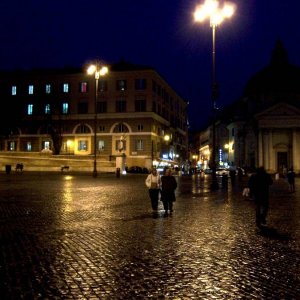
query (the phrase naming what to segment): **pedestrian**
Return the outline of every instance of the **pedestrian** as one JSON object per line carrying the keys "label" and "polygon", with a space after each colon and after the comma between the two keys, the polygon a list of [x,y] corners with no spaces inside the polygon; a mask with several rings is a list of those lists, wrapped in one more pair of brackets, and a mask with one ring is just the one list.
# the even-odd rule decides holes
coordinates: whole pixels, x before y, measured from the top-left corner
{"label": "pedestrian", "polygon": [[248,186],[249,186],[251,194],[254,198],[256,209],[256,225],[260,228],[266,225],[266,218],[268,213],[269,205],[269,186],[272,185],[273,181],[271,177],[265,170],[263,166],[262,166],[257,169],[256,173],[252,174],[249,180]]}
{"label": "pedestrian", "polygon": [[238,166],[237,171],[238,180],[241,181],[244,173],[243,169],[240,167],[239,168]]}
{"label": "pedestrian", "polygon": [[145,183],[149,190],[149,196],[151,201],[151,205],[153,212],[157,212],[158,207],[159,193],[161,186],[161,179],[159,174],[155,168],[154,167],[151,171],[151,172],[147,177],[145,181]]}
{"label": "pedestrian", "polygon": [[175,178],[172,174],[172,173],[171,169],[166,169],[165,174],[161,179],[161,184],[162,182],[161,189],[161,200],[163,203],[164,208],[165,212],[165,215],[168,215],[168,210],[171,214],[173,211],[173,203],[176,199],[175,195],[175,191],[177,187],[177,183]]}
{"label": "pedestrian", "polygon": [[236,182],[235,178],[236,180],[236,169],[232,168],[230,168],[229,173],[231,181],[231,185],[234,186],[235,184],[235,180]]}
{"label": "pedestrian", "polygon": [[289,188],[290,192],[293,192],[291,193],[295,192],[295,177],[296,175],[294,171],[293,172],[293,167],[291,167],[288,172],[287,175],[287,179],[289,184]]}

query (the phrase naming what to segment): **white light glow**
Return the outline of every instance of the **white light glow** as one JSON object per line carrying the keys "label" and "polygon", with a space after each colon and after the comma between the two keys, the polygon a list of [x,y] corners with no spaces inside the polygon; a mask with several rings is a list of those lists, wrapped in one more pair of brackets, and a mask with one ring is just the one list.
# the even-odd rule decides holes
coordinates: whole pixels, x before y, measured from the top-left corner
{"label": "white light glow", "polygon": [[98,79],[99,79],[100,76],[103,76],[107,74],[108,72],[108,67],[104,66],[102,66],[99,70],[98,67],[95,65],[90,65],[87,70],[87,74],[90,75],[91,75],[95,74],[95,78]]}
{"label": "white light glow", "polygon": [[198,5],[194,13],[194,20],[197,22],[202,22],[209,18],[210,22],[211,27],[212,26],[216,26],[222,23],[225,18],[231,18],[234,13],[235,9],[235,5],[231,3],[227,2],[226,2],[222,8],[219,7],[219,2],[216,0],[206,0],[203,5]]}
{"label": "white light glow", "polygon": [[107,74],[108,72],[108,68],[105,66],[101,68],[99,72],[100,76],[103,76]]}
{"label": "white light glow", "polygon": [[90,65],[87,70],[87,73],[90,75],[94,74],[96,71],[96,66],[94,65]]}

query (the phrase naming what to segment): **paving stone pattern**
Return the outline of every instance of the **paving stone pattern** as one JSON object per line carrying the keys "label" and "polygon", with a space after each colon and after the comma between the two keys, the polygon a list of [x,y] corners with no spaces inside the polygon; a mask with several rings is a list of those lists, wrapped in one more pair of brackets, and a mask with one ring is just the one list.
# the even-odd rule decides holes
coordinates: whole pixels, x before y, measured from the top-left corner
{"label": "paving stone pattern", "polygon": [[236,183],[236,187],[221,188],[213,193],[209,189],[209,176],[178,177],[177,201],[172,215],[165,217],[161,203],[158,215],[153,215],[144,182],[146,175],[130,175],[117,178],[111,174],[100,174],[97,178],[84,174],[26,173],[20,174],[0,174],[0,223],[1,245],[0,251],[1,299],[300,299],[300,178],[296,182],[296,193],[290,194],[285,179],[276,180],[271,189],[268,229],[260,232],[255,226],[253,201],[242,197],[242,188],[246,185],[246,181]]}

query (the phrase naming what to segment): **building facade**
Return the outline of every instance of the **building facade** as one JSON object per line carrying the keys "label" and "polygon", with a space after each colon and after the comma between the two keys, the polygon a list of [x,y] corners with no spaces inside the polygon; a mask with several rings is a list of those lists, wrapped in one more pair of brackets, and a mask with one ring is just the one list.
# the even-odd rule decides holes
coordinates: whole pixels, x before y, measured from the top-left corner
{"label": "building facade", "polygon": [[[264,166],[269,173],[283,173],[292,166],[296,173],[300,173],[300,161],[299,157],[300,149],[300,68],[289,63],[288,57],[282,43],[278,41],[273,51],[270,63],[258,73],[253,75],[246,85],[243,96],[220,112],[218,118],[216,136],[217,154],[223,153],[223,162],[229,166],[243,167],[252,169],[259,166]],[[204,157],[203,152],[209,153],[208,149],[211,147],[210,139],[211,126],[200,134],[200,140],[207,140],[207,143],[201,146],[200,150],[200,157]],[[216,157],[216,161],[220,161],[220,157]]]}
{"label": "building facade", "polygon": [[[92,157],[95,152],[99,160],[112,160],[121,155],[126,158],[127,167],[136,166],[149,168],[154,164],[164,163],[179,164],[186,159],[188,142],[187,125],[187,104],[168,84],[156,71],[148,67],[132,65],[124,62],[109,67],[109,72],[98,80],[81,70],[70,69],[54,70],[41,70],[14,72],[2,72],[0,76],[0,98],[2,102],[1,138],[0,151],[19,152],[51,152],[55,155],[68,155]],[[167,135],[170,141],[164,140]]]}

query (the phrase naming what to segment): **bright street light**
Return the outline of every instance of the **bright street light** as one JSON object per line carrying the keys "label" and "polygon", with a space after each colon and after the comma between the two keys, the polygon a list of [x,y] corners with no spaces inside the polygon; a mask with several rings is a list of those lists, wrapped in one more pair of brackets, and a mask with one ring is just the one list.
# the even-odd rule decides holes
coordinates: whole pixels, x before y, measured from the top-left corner
{"label": "bright street light", "polygon": [[170,141],[170,135],[166,135],[165,134],[164,139],[166,142]]}
{"label": "bright street light", "polygon": [[87,70],[87,74],[90,75],[94,75],[95,79],[95,90],[94,109],[94,114],[95,112],[94,121],[94,156],[93,173],[93,177],[97,177],[97,109],[98,89],[98,81],[100,77],[106,75],[108,72],[108,68],[105,66],[99,66],[99,64],[94,64],[96,65],[90,65]]}
{"label": "bright street light", "polygon": [[212,182],[211,189],[214,190],[218,189],[218,184],[216,174],[216,116],[216,101],[218,97],[218,86],[216,78],[216,51],[215,47],[216,33],[216,27],[222,23],[226,18],[230,18],[234,13],[236,8],[234,4],[227,2],[224,3],[223,7],[220,7],[218,0],[207,0],[202,4],[197,6],[194,14],[194,18],[195,22],[203,22],[208,19],[210,21],[210,25],[212,29],[212,85],[211,89],[212,95],[212,114],[213,112],[212,145],[211,165],[212,173]]}
{"label": "bright street light", "polygon": [[224,5],[221,9],[219,6],[219,2],[216,0],[205,0],[204,4],[198,5],[194,13],[194,18],[196,22],[203,22],[207,19],[211,20],[210,21],[210,25],[211,27],[220,25],[222,23],[224,19],[229,18],[234,14],[235,10],[235,5],[231,3],[224,3]]}

